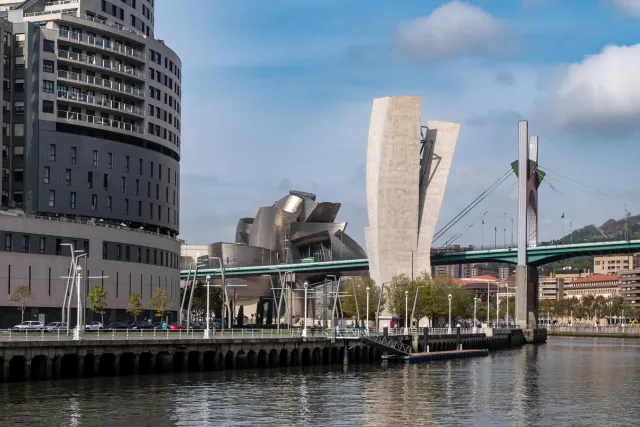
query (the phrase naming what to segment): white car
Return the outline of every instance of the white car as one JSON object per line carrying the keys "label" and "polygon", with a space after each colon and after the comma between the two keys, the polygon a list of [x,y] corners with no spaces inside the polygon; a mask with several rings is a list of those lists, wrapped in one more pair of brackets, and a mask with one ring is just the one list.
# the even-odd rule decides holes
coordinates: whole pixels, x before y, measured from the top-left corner
{"label": "white car", "polygon": [[38,331],[43,329],[44,327],[43,323],[39,321],[25,321],[13,327],[14,330],[36,330]]}
{"label": "white car", "polygon": [[88,331],[98,331],[104,329],[103,324],[98,321],[94,321],[87,325],[86,325],[85,329]]}
{"label": "white car", "polygon": [[67,323],[65,322],[51,322],[44,327],[45,332],[53,332],[66,331],[67,329]]}

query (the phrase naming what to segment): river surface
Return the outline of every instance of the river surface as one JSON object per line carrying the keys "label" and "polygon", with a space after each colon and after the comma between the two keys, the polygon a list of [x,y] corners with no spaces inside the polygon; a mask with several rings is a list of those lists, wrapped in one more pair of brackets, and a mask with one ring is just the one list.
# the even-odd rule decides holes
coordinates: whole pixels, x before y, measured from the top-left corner
{"label": "river surface", "polygon": [[489,357],[406,366],[354,365],[344,368],[340,366],[214,372],[0,384],[0,426],[107,426],[124,427],[151,426],[299,426],[444,426],[459,425],[506,426],[637,426],[640,410],[640,340],[626,339],[550,338],[547,344],[491,353]]}

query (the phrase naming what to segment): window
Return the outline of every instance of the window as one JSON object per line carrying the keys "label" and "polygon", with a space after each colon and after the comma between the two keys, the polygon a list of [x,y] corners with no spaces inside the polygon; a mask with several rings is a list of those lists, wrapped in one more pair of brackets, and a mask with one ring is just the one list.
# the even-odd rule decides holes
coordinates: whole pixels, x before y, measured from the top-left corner
{"label": "window", "polygon": [[77,158],[77,148],[75,147],[71,147],[71,152],[70,156],[71,162],[72,164],[76,164]]}
{"label": "window", "polygon": [[51,101],[43,100],[42,107],[42,112],[45,113],[54,113],[54,105],[53,101]]}
{"label": "window", "polygon": [[24,101],[16,101],[14,104],[14,112],[17,114],[24,114]]}
{"label": "window", "polygon": [[22,238],[22,252],[27,253],[29,253],[30,249],[30,236],[26,235],[23,235]]}
{"label": "window", "polygon": [[14,183],[15,182],[22,182],[24,178],[24,169],[14,169],[13,174]]}
{"label": "window", "polygon": [[43,50],[46,52],[54,52],[55,48],[55,42],[51,40],[44,39],[43,42]]}
{"label": "window", "polygon": [[25,67],[25,57],[23,56],[16,56],[15,59],[15,65],[16,69],[24,69]]}
{"label": "window", "polygon": [[49,184],[50,182],[50,167],[46,166],[44,168],[43,182],[46,184]]}
{"label": "window", "polygon": [[154,249],[153,254],[153,264],[156,265],[157,265],[157,260],[158,262],[157,255],[157,251],[158,250]]}
{"label": "window", "polygon": [[107,212],[110,213],[112,212],[112,196],[108,196],[107,199]]}
{"label": "window", "polygon": [[138,172],[141,176],[143,172],[143,160],[141,159],[139,159]]}
{"label": "window", "polygon": [[154,163],[152,162],[150,162],[150,177],[152,177],[153,179],[154,173]]}
{"label": "window", "polygon": [[93,188],[93,173],[94,172],[90,171],[88,173],[88,188]]}
{"label": "window", "polygon": [[5,251],[12,251],[12,234],[10,233],[6,233],[5,236]]}
{"label": "window", "polygon": [[93,150],[93,166],[96,167],[98,166],[98,152],[97,150]]}
{"label": "window", "polygon": [[102,257],[103,259],[107,259],[108,251],[107,243],[103,242],[102,247]]}
{"label": "window", "polygon": [[70,195],[70,207],[71,209],[75,209],[76,207],[76,194],[75,192],[71,192]]}
{"label": "window", "polygon": [[24,136],[24,124],[20,123],[16,123],[15,125],[14,123],[14,136]]}
{"label": "window", "polygon": [[66,186],[70,186],[71,184],[71,169],[65,169],[65,184]]}
{"label": "window", "polygon": [[[15,145],[13,151],[14,157],[21,159],[24,157],[24,146],[20,145]],[[3,146],[3,150],[5,147],[7,146]]]}
{"label": "window", "polygon": [[55,190],[49,190],[49,207],[55,207]]}
{"label": "window", "polygon": [[50,144],[49,147],[49,161],[55,161],[56,159],[56,145],[54,144]]}
{"label": "window", "polygon": [[108,190],[108,174],[104,174],[103,177],[103,188],[104,190]]}
{"label": "window", "polygon": [[92,196],[92,211],[97,211],[97,196],[98,195],[94,194]]}
{"label": "window", "polygon": [[129,172],[130,163],[130,159],[129,156],[126,156],[125,159],[125,172]]}
{"label": "window", "polygon": [[25,34],[23,33],[19,34],[15,34],[16,47],[21,48],[25,46]]}
{"label": "window", "polygon": [[142,201],[138,201],[138,216],[141,217],[142,215]]}
{"label": "window", "polygon": [[126,245],[128,246],[125,246],[125,259],[126,261],[130,261],[130,246]]}
{"label": "window", "polygon": [[148,196],[146,197],[151,198],[151,184],[149,181],[147,184],[147,192]]}
{"label": "window", "polygon": [[113,154],[109,152],[108,155],[108,169],[113,169]]}
{"label": "window", "polygon": [[129,213],[129,199],[125,199],[125,206],[124,211],[125,215],[128,215]]}
{"label": "window", "polygon": [[148,248],[146,248],[145,253],[146,263],[149,264],[150,262],[150,249]]}
{"label": "window", "polygon": [[157,206],[158,210],[158,221],[161,221],[162,220],[161,215],[161,205],[159,205]]}
{"label": "window", "polygon": [[156,184],[156,200],[159,200],[159,184]]}
{"label": "window", "polygon": [[43,72],[52,73],[54,72],[55,64],[55,62],[50,60],[43,60]]}
{"label": "window", "polygon": [[116,260],[121,260],[121,245],[117,244],[119,245],[116,245]]}
{"label": "window", "polygon": [[136,262],[140,263],[142,262],[141,249],[142,248],[138,247],[136,253]]}
{"label": "window", "polygon": [[43,92],[46,93],[54,93],[54,82],[52,81],[47,80],[43,80]]}
{"label": "window", "polygon": [[151,203],[149,203],[149,218],[152,219],[153,219],[153,204]]}
{"label": "window", "polygon": [[139,196],[139,179],[136,179],[136,196]]}
{"label": "window", "polygon": [[121,177],[121,193],[126,193],[126,177]]}
{"label": "window", "polygon": [[162,180],[162,165],[160,164],[159,163],[158,168],[159,175],[158,178],[160,180]]}
{"label": "window", "polygon": [[39,240],[39,253],[41,254],[45,254],[46,252],[46,237],[40,237]]}

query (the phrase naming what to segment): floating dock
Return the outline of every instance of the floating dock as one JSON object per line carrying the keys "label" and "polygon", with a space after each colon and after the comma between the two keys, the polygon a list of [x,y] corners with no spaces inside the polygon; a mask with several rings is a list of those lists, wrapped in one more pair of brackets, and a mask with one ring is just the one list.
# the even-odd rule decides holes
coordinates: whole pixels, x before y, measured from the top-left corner
{"label": "floating dock", "polygon": [[409,355],[403,355],[399,356],[395,355],[383,355],[381,360],[393,363],[402,363],[406,364],[432,362],[430,361],[457,359],[475,357],[483,357],[488,355],[489,353],[488,349],[471,349],[467,350],[455,350],[451,351],[429,352],[414,353]]}

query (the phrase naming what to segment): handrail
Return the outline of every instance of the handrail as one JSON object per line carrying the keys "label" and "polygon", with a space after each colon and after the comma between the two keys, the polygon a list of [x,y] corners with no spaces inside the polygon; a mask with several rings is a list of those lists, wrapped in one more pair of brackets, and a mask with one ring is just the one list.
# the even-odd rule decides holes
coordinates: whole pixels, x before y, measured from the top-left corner
{"label": "handrail", "polygon": [[58,29],[59,37],[64,38],[70,41],[74,41],[79,43],[86,44],[109,51],[118,53],[128,57],[132,57],[140,60],[145,61],[146,57],[144,53],[136,49],[123,45],[120,43],[107,40],[97,37],[74,32],[60,28]]}
{"label": "handrail", "polygon": [[145,116],[145,110],[133,105],[110,100],[102,97],[93,96],[58,90],[58,98],[81,102],[94,105],[105,107],[116,111],[120,111],[141,116]]}
{"label": "handrail", "polygon": [[143,93],[140,89],[117,82],[83,74],[80,74],[63,70],[58,70],[58,78],[60,78],[77,81],[84,82],[88,84],[104,88],[111,89],[118,92],[139,97],[144,97]]}
{"label": "handrail", "polygon": [[54,6],[67,4],[78,3],[78,0],[59,0],[55,1],[47,1],[45,4],[45,6]]}
{"label": "handrail", "polygon": [[109,127],[128,131],[143,134],[144,130],[142,127],[132,124],[111,119],[67,111],[58,110],[58,118],[69,120],[75,120]]}
{"label": "handrail", "polygon": [[84,63],[111,70],[131,76],[141,79],[145,79],[145,75],[137,69],[120,64],[116,62],[97,58],[94,56],[89,56],[59,49],[58,52],[58,57],[61,58]]}
{"label": "handrail", "polygon": [[104,25],[117,28],[120,30],[128,32],[141,37],[146,37],[146,35],[135,30],[121,25],[115,22],[112,22],[101,19],[76,12],[72,11],[61,12],[64,15],[68,15],[98,23]]}

